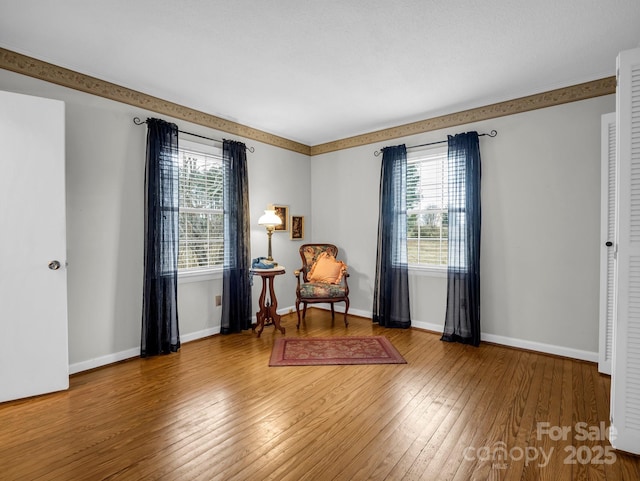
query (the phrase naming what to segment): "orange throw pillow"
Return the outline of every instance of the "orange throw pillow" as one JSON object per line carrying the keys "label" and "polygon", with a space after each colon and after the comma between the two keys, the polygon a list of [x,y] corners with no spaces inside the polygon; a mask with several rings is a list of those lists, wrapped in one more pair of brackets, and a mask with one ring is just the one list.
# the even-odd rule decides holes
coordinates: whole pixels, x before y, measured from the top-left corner
{"label": "orange throw pillow", "polygon": [[310,270],[308,278],[310,282],[321,282],[335,284],[340,283],[344,270],[348,267],[341,261],[337,261],[334,256],[328,255],[325,251],[319,255],[316,261]]}

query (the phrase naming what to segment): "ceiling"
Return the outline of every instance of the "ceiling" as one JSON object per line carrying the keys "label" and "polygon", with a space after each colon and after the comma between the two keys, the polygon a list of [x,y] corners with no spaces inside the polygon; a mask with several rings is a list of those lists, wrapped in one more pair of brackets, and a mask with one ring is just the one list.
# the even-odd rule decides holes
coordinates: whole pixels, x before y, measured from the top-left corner
{"label": "ceiling", "polygon": [[311,146],[398,125],[615,75],[615,58],[619,51],[640,46],[640,2],[636,0],[339,0],[312,1],[294,0],[256,1],[246,0],[111,0],[102,2],[81,0],[0,0],[0,47],[1,47]]}

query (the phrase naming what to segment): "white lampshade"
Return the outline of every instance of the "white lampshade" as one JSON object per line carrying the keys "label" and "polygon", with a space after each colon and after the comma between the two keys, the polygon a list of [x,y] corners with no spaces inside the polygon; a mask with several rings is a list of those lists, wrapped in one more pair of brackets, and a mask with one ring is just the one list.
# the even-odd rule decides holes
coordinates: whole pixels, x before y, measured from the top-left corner
{"label": "white lampshade", "polygon": [[281,218],[276,214],[274,209],[271,208],[264,211],[266,213],[259,218],[258,223],[259,225],[270,226],[274,226],[282,224]]}

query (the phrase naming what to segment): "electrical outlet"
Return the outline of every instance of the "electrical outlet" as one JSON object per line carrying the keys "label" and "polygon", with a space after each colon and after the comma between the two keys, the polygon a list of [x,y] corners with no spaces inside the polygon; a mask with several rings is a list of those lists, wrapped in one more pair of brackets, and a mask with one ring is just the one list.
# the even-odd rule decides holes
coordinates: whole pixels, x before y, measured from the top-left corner
{"label": "electrical outlet", "polygon": [[215,306],[217,307],[221,306],[221,295],[216,295],[215,298]]}

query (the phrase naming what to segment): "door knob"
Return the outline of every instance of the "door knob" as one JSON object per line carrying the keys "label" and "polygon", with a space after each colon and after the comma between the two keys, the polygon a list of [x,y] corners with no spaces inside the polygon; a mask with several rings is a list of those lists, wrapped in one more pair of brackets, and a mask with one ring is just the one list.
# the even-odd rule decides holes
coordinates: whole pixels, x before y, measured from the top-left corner
{"label": "door knob", "polygon": [[613,246],[613,243],[611,241],[607,241],[605,244],[605,246],[609,247]]}
{"label": "door knob", "polygon": [[52,260],[48,265],[49,269],[54,270],[58,270],[61,266],[60,262],[56,260]]}

